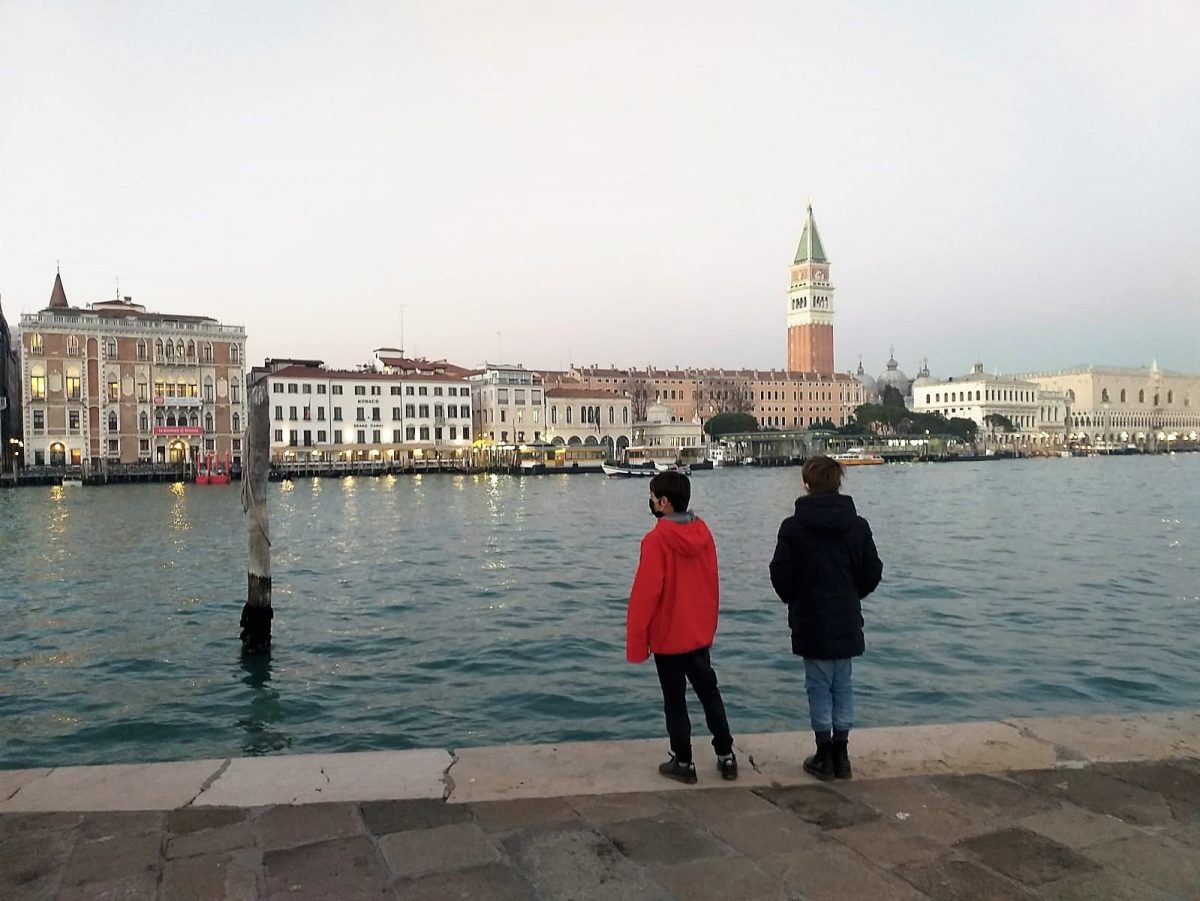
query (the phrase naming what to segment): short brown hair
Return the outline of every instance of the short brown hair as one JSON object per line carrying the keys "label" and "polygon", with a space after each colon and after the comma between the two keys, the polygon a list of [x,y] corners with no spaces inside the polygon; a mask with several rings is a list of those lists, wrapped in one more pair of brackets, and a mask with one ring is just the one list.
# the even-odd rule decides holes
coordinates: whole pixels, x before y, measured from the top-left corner
{"label": "short brown hair", "polygon": [[826,495],[837,494],[840,488],[844,472],[840,463],[828,456],[820,455],[809,458],[802,467],[802,478],[811,495]]}
{"label": "short brown hair", "polygon": [[651,493],[658,498],[666,498],[671,504],[674,512],[679,513],[687,512],[690,501],[690,481],[686,475],[674,470],[657,473],[651,480],[649,487]]}

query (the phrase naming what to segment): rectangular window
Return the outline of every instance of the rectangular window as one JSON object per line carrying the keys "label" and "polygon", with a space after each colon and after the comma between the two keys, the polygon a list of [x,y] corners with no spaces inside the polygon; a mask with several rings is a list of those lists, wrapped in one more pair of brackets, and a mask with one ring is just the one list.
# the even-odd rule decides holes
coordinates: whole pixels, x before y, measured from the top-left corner
{"label": "rectangular window", "polygon": [[370,394],[373,396],[377,396],[381,395],[381,386],[377,385],[371,385],[370,388]]}
{"label": "rectangular window", "polygon": [[395,444],[400,443],[402,439],[401,436],[402,433],[400,429],[394,429],[392,432],[392,437],[391,441]]}
{"label": "rectangular window", "polygon": [[297,406],[289,406],[289,420],[296,421],[298,417],[297,414]]}
{"label": "rectangular window", "polygon": [[413,396],[415,392],[413,386],[405,386],[405,396]]}
{"label": "rectangular window", "polygon": [[33,429],[37,431],[44,430],[45,426],[45,412],[42,410],[35,410],[33,413]]}
{"label": "rectangular window", "polygon": [[372,444],[381,444],[381,430],[376,429],[372,431]]}
{"label": "rectangular window", "polygon": [[374,422],[381,422],[381,410],[377,407],[371,409],[372,414],[371,419]]}
{"label": "rectangular window", "polygon": [[506,409],[501,408],[500,413],[500,422],[506,422]]}
{"label": "rectangular window", "polygon": [[430,429],[426,426],[422,426],[420,429],[420,439],[423,441],[428,441]]}
{"label": "rectangular window", "polygon": [[419,396],[427,396],[428,392],[427,386],[419,386],[418,391]]}
{"label": "rectangular window", "polygon": [[443,396],[443,388],[440,386],[436,386],[433,392],[435,396]]}
{"label": "rectangular window", "polygon": [[470,395],[470,389],[466,387],[462,387],[460,390],[460,397],[466,397]]}
{"label": "rectangular window", "polygon": [[31,378],[31,391],[30,395],[31,399],[44,400],[46,395],[46,381],[44,375],[33,375]]}
{"label": "rectangular window", "polygon": [[212,402],[214,399],[214,388],[212,384],[206,383],[203,388],[203,396],[205,401]]}
{"label": "rectangular window", "polygon": [[465,440],[469,440],[470,436],[470,427],[464,426],[462,430],[462,438]]}
{"label": "rectangular window", "polygon": [[343,385],[332,385],[331,388],[331,394],[336,395],[343,395]]}
{"label": "rectangular window", "polygon": [[284,393],[284,387],[283,383],[275,382],[272,386],[273,393]]}
{"label": "rectangular window", "polygon": [[69,430],[78,431],[80,427],[80,415],[78,410],[70,410],[68,416]]}
{"label": "rectangular window", "polygon": [[434,433],[435,440],[441,441],[443,437],[443,431],[442,427],[435,427]]}
{"label": "rectangular window", "polygon": [[333,421],[342,421],[342,407],[334,407],[333,410]]}
{"label": "rectangular window", "polygon": [[471,415],[470,407],[465,405],[460,407],[460,418],[469,419]]}
{"label": "rectangular window", "polygon": [[505,404],[509,403],[509,394],[508,389],[497,389],[497,399],[498,403]]}
{"label": "rectangular window", "polygon": [[299,393],[299,387],[297,383],[287,383],[287,394],[295,394]]}
{"label": "rectangular window", "polygon": [[323,430],[317,430],[317,441],[319,444],[323,444],[327,442],[327,431]]}
{"label": "rectangular window", "polygon": [[76,400],[80,399],[81,393],[81,378],[77,375],[68,375],[66,378],[66,389],[68,398]]}
{"label": "rectangular window", "polygon": [[366,413],[365,409],[360,407],[356,412],[356,422],[366,422]]}
{"label": "rectangular window", "polygon": [[305,447],[312,447],[312,432],[309,430],[304,430],[303,435],[303,443]]}
{"label": "rectangular window", "polygon": [[325,421],[325,408],[319,407],[317,410],[317,421]]}
{"label": "rectangular window", "polygon": [[392,420],[397,420],[401,419],[401,409],[398,407],[393,407],[391,416]]}
{"label": "rectangular window", "polygon": [[343,434],[341,430],[333,430],[333,443],[339,445],[343,443]]}
{"label": "rectangular window", "polygon": [[326,385],[322,384],[317,384],[316,389],[316,394],[321,395],[326,394]]}
{"label": "rectangular window", "polygon": [[149,454],[149,439],[141,439],[139,442],[139,454]]}
{"label": "rectangular window", "polygon": [[405,417],[412,418],[416,416],[416,406],[412,404],[406,404],[404,409],[405,411]]}
{"label": "rectangular window", "polygon": [[357,396],[365,396],[366,392],[366,386],[360,385],[355,385],[354,388],[354,394]]}
{"label": "rectangular window", "polygon": [[448,396],[458,396],[458,388],[453,386],[448,388]]}
{"label": "rectangular window", "polygon": [[283,431],[280,429],[275,430],[274,439],[275,443],[280,444],[283,442]]}
{"label": "rectangular window", "polygon": [[139,402],[144,403],[149,401],[148,383],[144,382],[139,382],[137,385],[137,398]]}
{"label": "rectangular window", "polygon": [[537,389],[533,389],[531,393],[531,402],[536,405],[540,405],[542,402],[542,395],[541,390]]}
{"label": "rectangular window", "polygon": [[414,441],[416,434],[416,428],[412,426],[408,426],[405,430],[405,435],[406,441]]}
{"label": "rectangular window", "polygon": [[401,393],[401,389],[399,385],[394,385],[390,387],[390,396],[399,396]]}
{"label": "rectangular window", "polygon": [[525,390],[521,389],[514,389],[514,402],[519,405],[525,405]]}
{"label": "rectangular window", "polygon": [[108,384],[108,399],[111,401],[119,401],[119,385],[117,381],[110,381]]}
{"label": "rectangular window", "polygon": [[359,444],[366,444],[366,434],[365,430],[357,430],[356,435],[358,445]]}
{"label": "rectangular window", "polygon": [[419,405],[419,416],[422,418],[428,418],[430,414],[429,413],[429,407],[427,404]]}
{"label": "rectangular window", "polygon": [[275,419],[279,420],[283,420],[283,407],[278,404],[275,408]]}
{"label": "rectangular window", "polygon": [[435,418],[440,419],[444,418],[444,407],[440,404],[435,404],[434,407],[434,414]]}
{"label": "rectangular window", "polygon": [[457,427],[451,426],[449,429],[449,436],[450,440],[457,440]]}

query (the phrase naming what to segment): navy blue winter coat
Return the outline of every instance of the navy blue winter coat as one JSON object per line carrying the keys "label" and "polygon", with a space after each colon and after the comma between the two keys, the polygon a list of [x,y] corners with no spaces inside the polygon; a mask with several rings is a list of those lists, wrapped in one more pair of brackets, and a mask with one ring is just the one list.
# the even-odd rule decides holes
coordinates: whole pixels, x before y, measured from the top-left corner
{"label": "navy blue winter coat", "polygon": [[839,659],[863,655],[865,648],[861,602],[881,581],[882,567],[868,522],[858,515],[850,495],[808,495],[797,498],[794,515],[782,521],[770,570],[772,584],[780,599],[787,604],[793,654],[823,660]]}

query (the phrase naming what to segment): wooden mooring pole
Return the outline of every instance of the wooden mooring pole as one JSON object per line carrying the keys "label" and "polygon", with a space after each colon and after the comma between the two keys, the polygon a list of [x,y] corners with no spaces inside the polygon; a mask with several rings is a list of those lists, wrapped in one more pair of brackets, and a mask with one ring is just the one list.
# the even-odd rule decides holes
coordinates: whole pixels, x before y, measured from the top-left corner
{"label": "wooden mooring pole", "polygon": [[248,540],[248,593],[241,617],[241,641],[243,654],[266,654],[270,651],[273,610],[271,603],[271,572],[269,522],[266,495],[269,467],[270,425],[266,377],[261,376],[248,386],[249,411],[245,438],[242,486],[242,502],[246,517]]}

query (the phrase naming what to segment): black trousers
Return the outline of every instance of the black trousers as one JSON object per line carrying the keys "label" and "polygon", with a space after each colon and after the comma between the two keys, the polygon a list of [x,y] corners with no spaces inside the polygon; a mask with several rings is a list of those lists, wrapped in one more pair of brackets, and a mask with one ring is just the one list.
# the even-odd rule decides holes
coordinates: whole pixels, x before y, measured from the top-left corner
{"label": "black trousers", "polygon": [[686,683],[690,682],[703,707],[708,728],[712,735],[712,745],[717,755],[726,755],[732,752],[733,742],[715,672],[711,667],[709,647],[686,653],[670,655],[655,654],[654,658],[663,694],[665,719],[672,752],[680,762],[692,762],[691,727],[686,698]]}

